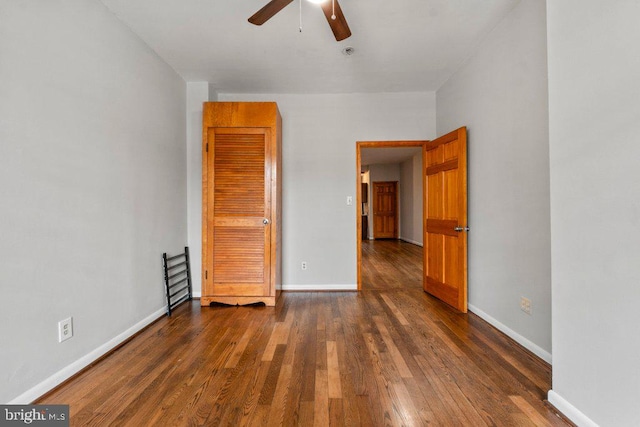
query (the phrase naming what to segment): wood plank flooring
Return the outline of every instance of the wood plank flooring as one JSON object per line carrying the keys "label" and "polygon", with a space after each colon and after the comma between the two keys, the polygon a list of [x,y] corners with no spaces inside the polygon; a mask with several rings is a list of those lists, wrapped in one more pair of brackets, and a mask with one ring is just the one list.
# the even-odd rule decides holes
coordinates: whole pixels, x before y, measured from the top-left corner
{"label": "wood plank flooring", "polygon": [[171,318],[161,319],[108,357],[37,402],[70,404],[72,426],[109,425],[146,426],[343,426],[567,426],[543,402],[550,385],[550,367],[474,315],[461,315],[416,287],[416,264],[420,267],[421,247],[390,241],[363,244],[363,288],[362,292],[284,292],[276,307],[255,306],[237,307],[218,306],[201,308],[197,301],[180,306]]}
{"label": "wood plank flooring", "polygon": [[388,290],[396,288],[409,289],[422,289],[422,247],[399,240],[363,240],[362,245],[362,283],[363,289],[372,290]]}

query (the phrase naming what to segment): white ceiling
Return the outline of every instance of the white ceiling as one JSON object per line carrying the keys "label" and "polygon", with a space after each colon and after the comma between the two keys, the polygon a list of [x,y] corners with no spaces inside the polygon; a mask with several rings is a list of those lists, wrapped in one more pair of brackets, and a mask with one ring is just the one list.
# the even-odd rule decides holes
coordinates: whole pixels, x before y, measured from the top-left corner
{"label": "white ceiling", "polygon": [[[304,0],[296,0],[262,26],[255,26],[247,22],[248,17],[265,5],[269,0],[100,0],[110,9],[181,75],[187,81],[208,81],[218,93],[330,93],[434,91],[451,76],[481,40],[520,0],[339,0],[353,35],[342,42],[336,42],[320,7]],[[349,45],[355,49],[355,55],[345,56],[340,52]],[[300,1],[302,5],[303,32],[299,33],[299,13]]]}
{"label": "white ceiling", "polygon": [[417,154],[421,152],[421,147],[385,147],[383,148],[365,148],[361,149],[361,165],[363,166],[375,164],[384,164],[401,163]]}

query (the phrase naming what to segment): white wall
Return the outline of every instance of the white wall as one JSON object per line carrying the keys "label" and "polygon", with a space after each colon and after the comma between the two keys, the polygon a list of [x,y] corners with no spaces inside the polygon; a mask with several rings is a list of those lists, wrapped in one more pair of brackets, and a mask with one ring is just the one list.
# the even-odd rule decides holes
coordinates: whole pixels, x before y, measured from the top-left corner
{"label": "white wall", "polygon": [[[437,134],[443,134],[464,125],[468,126],[469,238],[469,299],[470,309],[493,323],[543,358],[550,360],[551,346],[551,294],[547,79],[545,2],[538,0],[522,0],[480,44],[474,53],[454,76],[437,91]],[[519,309],[520,296],[530,298],[532,306],[532,316],[526,314]]]}
{"label": "white wall", "polygon": [[[373,221],[373,196],[374,198],[373,189],[373,182],[398,181],[398,190],[401,191],[400,174],[400,166],[397,162],[393,164],[375,164],[369,165],[369,178],[372,184],[368,186],[370,205],[369,203],[370,214],[367,219],[369,223],[368,228],[369,239],[373,239],[373,232],[374,228]],[[398,211],[398,225],[400,229],[402,228],[400,206],[399,202],[397,207]],[[400,197],[400,192],[397,196]]]}
{"label": "white wall", "polygon": [[423,244],[423,229],[422,225],[423,209],[423,191],[422,168],[422,153],[417,153],[412,158],[405,161],[400,164],[400,179],[401,183],[400,196],[401,207],[400,212],[401,215],[400,220],[402,225],[400,231],[400,239],[422,246]]}
{"label": "white wall", "polygon": [[637,23],[640,12],[640,1],[565,0],[549,2],[548,11],[551,190],[553,312],[553,389],[548,399],[580,425],[637,426],[640,413],[640,343],[638,307],[640,303],[640,83],[640,28]]}
{"label": "white wall", "polygon": [[187,82],[186,102],[187,150],[187,180],[188,244],[190,251],[193,294],[196,298],[201,296],[202,276],[202,165],[202,143],[203,131],[202,127],[203,109],[203,102],[216,101],[217,95],[212,90],[208,82]]}
{"label": "white wall", "polygon": [[[86,363],[163,313],[165,305],[161,253],[179,251],[186,243],[185,82],[97,1],[78,0],[20,1],[1,1],[0,76],[0,257],[2,264],[0,290],[3,302],[0,312],[0,402],[28,402],[66,378]],[[63,343],[57,343],[57,322],[73,315],[74,337]]]}
{"label": "white wall", "polygon": [[[283,117],[283,289],[345,288],[354,289],[356,285],[356,205],[346,206],[346,196],[355,196],[358,173],[355,162],[355,143],[359,140],[429,139],[435,137],[435,94],[431,93],[353,94],[308,95],[274,94],[249,95],[245,94],[218,94],[219,101],[276,101]],[[308,268],[305,272],[299,268],[302,261],[308,261]]]}
{"label": "white wall", "polygon": [[390,164],[375,164],[369,165],[370,179],[372,183],[376,182],[393,181],[400,181],[400,163],[392,163]]}

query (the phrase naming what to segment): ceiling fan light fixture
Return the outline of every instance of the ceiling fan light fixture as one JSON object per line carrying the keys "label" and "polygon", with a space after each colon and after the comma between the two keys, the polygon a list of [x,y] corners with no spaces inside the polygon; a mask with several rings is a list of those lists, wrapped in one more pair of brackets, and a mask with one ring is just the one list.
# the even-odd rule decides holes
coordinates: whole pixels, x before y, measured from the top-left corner
{"label": "ceiling fan light fixture", "polygon": [[[315,3],[319,4],[328,22],[336,41],[341,41],[351,36],[351,31],[340,6],[338,0],[309,0]],[[248,19],[250,23],[258,26],[263,24],[279,12],[285,7],[295,0],[270,0],[265,6]],[[299,0],[300,16],[300,24],[302,24],[302,0]],[[300,31],[302,31],[302,25],[300,25]]]}

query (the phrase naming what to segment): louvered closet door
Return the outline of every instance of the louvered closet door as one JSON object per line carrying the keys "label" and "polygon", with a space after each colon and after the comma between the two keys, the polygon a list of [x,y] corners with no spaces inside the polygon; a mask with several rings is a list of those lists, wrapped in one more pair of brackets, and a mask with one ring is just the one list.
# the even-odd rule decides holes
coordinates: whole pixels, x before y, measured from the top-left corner
{"label": "louvered closet door", "polygon": [[209,207],[207,212],[208,228],[208,239],[211,243],[205,282],[207,295],[260,296],[269,295],[270,275],[270,198],[271,177],[270,156],[270,130],[266,128],[209,128],[208,133],[208,164],[214,166],[208,171]]}

